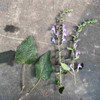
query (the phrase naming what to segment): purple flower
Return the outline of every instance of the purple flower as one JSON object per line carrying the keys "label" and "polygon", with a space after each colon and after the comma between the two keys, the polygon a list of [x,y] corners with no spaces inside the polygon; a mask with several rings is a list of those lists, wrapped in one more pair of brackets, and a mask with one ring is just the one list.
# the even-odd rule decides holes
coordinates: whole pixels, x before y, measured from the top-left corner
{"label": "purple flower", "polygon": [[79,50],[76,50],[76,57],[81,54]]}
{"label": "purple flower", "polygon": [[72,69],[72,64],[69,64],[69,68]]}
{"label": "purple flower", "polygon": [[53,36],[51,40],[54,44],[55,42],[55,38]]}
{"label": "purple flower", "polygon": [[57,36],[59,33],[59,31],[57,31]]}
{"label": "purple flower", "polygon": [[66,28],[64,23],[63,28],[63,36],[67,36],[67,33]]}
{"label": "purple flower", "polygon": [[66,29],[66,27],[63,27],[63,32],[67,32]]}
{"label": "purple flower", "polygon": [[67,34],[64,30],[63,35],[63,36],[67,36]]}
{"label": "purple flower", "polygon": [[56,26],[56,29],[58,29],[58,26]]}
{"label": "purple flower", "polygon": [[81,65],[79,62],[78,67],[78,69],[83,67]]}
{"label": "purple flower", "polygon": [[63,24],[62,23],[63,27],[63,28],[67,25]]}
{"label": "purple flower", "polygon": [[62,39],[62,43],[67,40],[65,38],[63,35]]}
{"label": "purple flower", "polygon": [[51,30],[55,33],[55,26],[52,26]]}
{"label": "purple flower", "polygon": [[81,39],[77,39],[78,43],[80,40]]}
{"label": "purple flower", "polygon": [[77,46],[77,43],[74,43],[74,47],[76,50]]}

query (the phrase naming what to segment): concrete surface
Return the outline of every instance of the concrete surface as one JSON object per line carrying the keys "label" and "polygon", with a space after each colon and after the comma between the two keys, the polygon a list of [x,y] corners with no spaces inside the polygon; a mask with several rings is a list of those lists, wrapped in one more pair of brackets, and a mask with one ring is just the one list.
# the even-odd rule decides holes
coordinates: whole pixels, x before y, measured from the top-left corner
{"label": "concrete surface", "polygon": [[[83,50],[83,55],[81,55],[80,62],[83,62],[85,66],[77,75],[77,82],[76,86],[74,85],[73,78],[69,73],[63,76],[63,84],[65,87],[64,93],[61,96],[58,92],[58,88],[57,88],[52,84],[48,81],[46,82],[42,81],[32,94],[23,100],[78,100],[100,100],[100,85],[99,87],[100,81],[100,34],[100,0],[0,0],[0,100],[16,100],[20,97],[21,85],[21,77],[22,65],[17,64],[14,60],[14,56],[15,52],[14,52],[23,39],[25,39],[27,36],[32,35],[36,41],[37,49],[38,47],[38,56],[39,56],[48,50],[52,50],[52,57],[54,54],[54,48],[50,40],[51,35],[50,34],[50,28],[55,22],[55,18],[58,14],[61,11],[65,9],[71,9],[75,10],[72,13],[68,14],[64,17],[65,23],[67,27],[67,31],[69,35],[72,33],[73,26],[77,25],[77,24],[85,19],[94,18],[98,19],[98,23],[91,25],[88,26],[83,29],[83,32],[80,33],[81,42],[79,44],[79,48],[82,52]],[[37,80],[34,76],[34,65],[27,65],[26,72],[26,80],[25,82],[27,87],[25,92],[27,92]],[[13,26],[9,28],[11,29],[7,31],[7,25],[13,25]],[[54,59],[52,59],[53,63],[54,63]]]}

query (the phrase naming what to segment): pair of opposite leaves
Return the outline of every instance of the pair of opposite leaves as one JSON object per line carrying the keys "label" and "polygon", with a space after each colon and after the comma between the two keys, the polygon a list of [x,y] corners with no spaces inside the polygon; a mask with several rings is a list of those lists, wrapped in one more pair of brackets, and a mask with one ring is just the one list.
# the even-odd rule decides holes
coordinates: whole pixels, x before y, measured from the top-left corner
{"label": "pair of opposite leaves", "polygon": [[[32,36],[30,36],[24,40],[17,48],[16,52],[15,57],[16,62],[20,64],[30,64],[34,62],[35,60],[36,62],[37,56],[37,51],[36,47],[35,42]],[[52,64],[50,60],[50,57],[51,53],[52,52],[48,51],[42,55],[39,59],[39,61],[37,61],[35,65],[36,71],[36,76],[37,78],[41,78],[41,79],[45,80],[49,79],[52,72]]]}

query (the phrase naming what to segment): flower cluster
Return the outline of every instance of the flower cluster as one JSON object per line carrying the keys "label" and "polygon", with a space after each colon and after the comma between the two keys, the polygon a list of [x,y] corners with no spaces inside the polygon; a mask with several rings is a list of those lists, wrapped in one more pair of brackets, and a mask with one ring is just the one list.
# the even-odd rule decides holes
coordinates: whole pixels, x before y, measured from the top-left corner
{"label": "flower cluster", "polygon": [[[68,50],[71,50],[71,56],[72,54],[71,59],[71,63],[68,65],[71,70],[72,70],[74,77],[74,81],[76,84],[75,73],[76,73],[75,70],[75,62],[78,58],[79,59],[81,52],[77,49],[78,45],[79,40],[80,41],[79,37],[79,33],[82,31],[82,27],[87,25],[88,24],[95,23],[98,21],[96,20],[87,20],[89,21],[84,21],[82,24],[78,25],[76,30],[73,31],[76,33],[72,34],[72,42],[71,40],[72,46],[71,47],[67,47]],[[77,73],[81,67],[82,69],[82,64],[80,63],[78,63],[77,68]]]}
{"label": "flower cluster", "polygon": [[[67,33],[66,26],[65,24],[62,24],[57,27],[56,25],[54,25],[52,26],[51,30],[53,34],[53,38],[52,36],[51,40],[54,44],[55,42],[56,44],[56,38],[58,40],[60,34],[62,37],[61,41],[60,39],[61,43],[64,43],[66,40]],[[61,30],[60,28],[61,26]]]}
{"label": "flower cluster", "polygon": [[67,35],[66,25],[64,24],[62,24],[63,28],[63,30],[62,34],[63,32],[62,37],[62,43],[67,40],[65,38]]}
{"label": "flower cluster", "polygon": [[63,60],[62,57],[62,47],[61,49],[62,43],[63,45],[66,41],[67,32],[66,25],[64,23],[63,16],[65,13],[72,12],[72,9],[68,10],[65,10],[61,12],[59,16],[58,16],[56,20],[56,24],[51,27],[52,36],[51,40],[52,42],[55,46],[56,48],[57,46],[56,59],[57,57],[56,61],[59,66],[60,71],[59,72],[59,84],[60,88],[64,88],[62,86],[62,82],[61,75],[63,71],[61,67],[61,65],[63,61],[61,60]]}
{"label": "flower cluster", "polygon": [[[78,37],[77,33],[78,34],[77,32],[75,35],[74,33],[74,37],[72,43],[73,41],[72,49],[71,47],[72,53],[72,59],[73,61],[71,62],[76,62],[74,61],[80,58],[79,57],[81,53],[77,48],[78,47],[78,43],[80,40]],[[69,68],[73,70],[74,70],[74,63],[73,64],[69,64]],[[79,63],[77,67],[77,70],[79,70],[79,68],[82,68],[81,64]]]}
{"label": "flower cluster", "polygon": [[74,30],[74,34],[70,35],[72,36],[72,39],[70,41],[70,47],[67,47],[68,50],[70,50],[70,58],[66,59],[64,58],[66,57],[62,57],[63,48],[62,47],[63,45],[61,44],[65,43],[67,34],[66,25],[64,24],[64,20],[62,18],[65,13],[71,12],[73,11],[71,8],[70,10],[66,10],[62,11],[62,13],[57,17],[56,24],[51,27],[51,32],[53,33],[52,36],[51,40],[57,48],[56,49],[57,53],[56,51],[56,55],[57,65],[59,65],[59,72],[57,72],[57,75],[59,75],[59,78],[57,83],[58,83],[60,84],[56,84],[60,87],[59,91],[61,94],[64,88],[63,86],[62,88],[62,76],[61,78],[62,73],[66,72],[64,71],[69,71],[74,77],[74,81],[76,85],[76,74],[79,70],[81,68],[84,66],[83,63],[80,63],[76,64],[76,60],[80,58],[80,54],[81,54],[80,50],[76,49],[78,48],[78,42],[80,41],[79,37],[79,33],[82,31],[82,27],[88,25],[86,24],[95,23],[98,21],[96,20],[91,20],[85,21],[81,24],[80,24],[76,27],[78,28]]}

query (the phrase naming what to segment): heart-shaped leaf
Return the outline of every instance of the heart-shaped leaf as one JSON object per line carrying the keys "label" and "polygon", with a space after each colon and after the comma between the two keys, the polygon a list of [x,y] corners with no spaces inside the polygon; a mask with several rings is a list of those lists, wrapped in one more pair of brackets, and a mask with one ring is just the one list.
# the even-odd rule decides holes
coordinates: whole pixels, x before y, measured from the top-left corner
{"label": "heart-shaped leaf", "polygon": [[49,79],[52,71],[52,64],[50,60],[50,58],[51,52],[49,51],[47,52],[40,57],[39,61],[35,64],[36,72],[36,76],[37,78],[41,78],[41,79],[45,80]]}
{"label": "heart-shaped leaf", "polygon": [[70,70],[70,69],[68,65],[64,63],[61,63],[61,67],[65,70],[71,71]]}
{"label": "heart-shaped leaf", "polygon": [[37,57],[37,51],[34,40],[32,36],[30,36],[24,40],[17,48],[16,52],[15,57],[16,62],[20,64],[25,64],[23,63],[29,64],[35,61]]}

